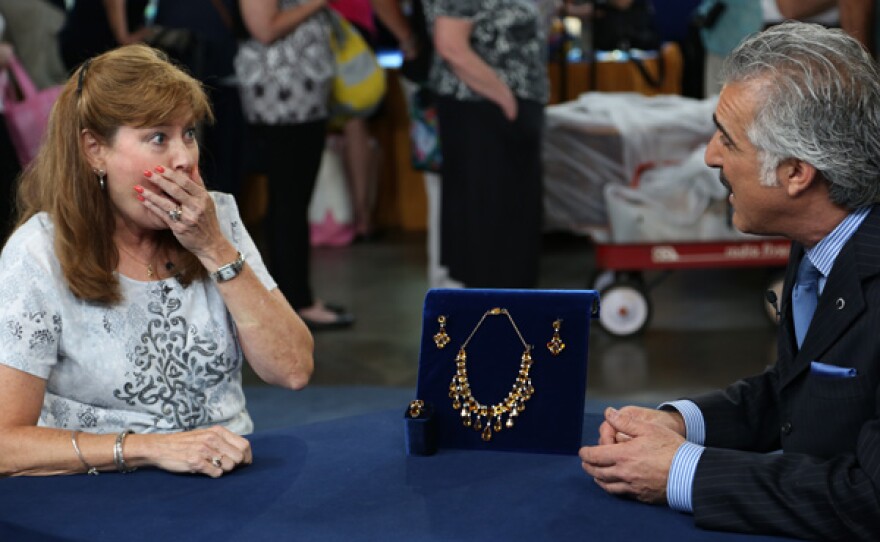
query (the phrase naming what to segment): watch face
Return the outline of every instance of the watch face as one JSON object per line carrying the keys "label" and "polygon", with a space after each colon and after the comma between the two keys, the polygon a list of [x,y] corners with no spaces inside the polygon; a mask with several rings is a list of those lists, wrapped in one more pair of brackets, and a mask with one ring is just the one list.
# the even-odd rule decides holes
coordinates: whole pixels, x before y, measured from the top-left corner
{"label": "watch face", "polygon": [[218,270],[217,274],[219,279],[223,281],[229,280],[235,277],[238,273],[238,268],[231,266]]}
{"label": "watch face", "polygon": [[244,264],[244,259],[240,252],[239,254],[239,258],[234,262],[224,265],[211,275],[213,279],[219,282],[222,282],[230,280],[236,277],[241,271]]}

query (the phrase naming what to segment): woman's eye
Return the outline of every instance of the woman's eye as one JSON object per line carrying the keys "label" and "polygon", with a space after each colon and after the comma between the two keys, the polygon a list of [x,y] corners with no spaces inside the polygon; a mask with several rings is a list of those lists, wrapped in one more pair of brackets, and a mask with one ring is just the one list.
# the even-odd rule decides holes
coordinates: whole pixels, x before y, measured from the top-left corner
{"label": "woman's eye", "polygon": [[196,138],[196,131],[195,127],[190,127],[192,128],[187,129],[184,133],[185,138],[189,140],[195,140]]}
{"label": "woman's eye", "polygon": [[150,140],[152,143],[161,144],[165,143],[165,142],[167,138],[165,134],[160,132],[157,132],[151,136]]}

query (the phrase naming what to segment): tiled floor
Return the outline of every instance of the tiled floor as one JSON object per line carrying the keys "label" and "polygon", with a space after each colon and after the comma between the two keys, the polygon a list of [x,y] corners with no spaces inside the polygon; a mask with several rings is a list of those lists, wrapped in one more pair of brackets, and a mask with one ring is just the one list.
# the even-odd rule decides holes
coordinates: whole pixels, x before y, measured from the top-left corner
{"label": "tiled floor", "polygon": [[[664,276],[657,272],[645,273],[646,282],[655,284],[649,296],[653,307],[652,321],[644,334],[628,339],[612,338],[596,326],[591,330],[587,390],[588,404],[652,403],[725,385],[742,376],[762,371],[774,358],[774,330],[763,308],[763,297],[772,269],[714,269],[678,271]],[[379,241],[340,248],[316,248],[313,260],[315,291],[323,299],[348,306],[357,316],[357,324],[350,330],[316,333],[316,369],[310,389],[300,395],[310,418],[319,419],[397,404],[414,394],[418,368],[422,302],[427,289],[425,239],[423,234],[389,233]],[[592,248],[588,239],[552,233],[545,238],[540,288],[581,289],[589,287],[593,266]],[[245,385],[258,386],[260,381],[251,373],[245,372]],[[259,410],[272,415],[272,402]]]}

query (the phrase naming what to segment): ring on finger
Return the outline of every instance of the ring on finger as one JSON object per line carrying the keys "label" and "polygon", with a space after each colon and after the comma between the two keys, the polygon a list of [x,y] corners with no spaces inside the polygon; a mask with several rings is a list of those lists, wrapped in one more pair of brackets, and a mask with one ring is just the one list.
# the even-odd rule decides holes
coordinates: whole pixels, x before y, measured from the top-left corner
{"label": "ring on finger", "polygon": [[178,207],[167,212],[169,216],[172,221],[179,222],[181,218],[182,214],[182,208]]}
{"label": "ring on finger", "polygon": [[212,465],[218,468],[222,468],[222,460],[220,456],[214,456],[211,460]]}

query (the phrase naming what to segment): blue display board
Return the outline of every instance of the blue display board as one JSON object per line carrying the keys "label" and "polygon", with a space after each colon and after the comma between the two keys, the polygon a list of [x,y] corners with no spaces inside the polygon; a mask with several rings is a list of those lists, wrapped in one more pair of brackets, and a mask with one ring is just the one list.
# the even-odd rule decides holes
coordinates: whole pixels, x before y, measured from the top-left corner
{"label": "blue display board", "polygon": [[[590,320],[598,314],[598,294],[594,291],[459,289],[433,289],[425,298],[417,393],[431,419],[432,437],[439,448],[506,450],[545,453],[576,454],[581,445],[588,356]],[[441,349],[434,339],[438,333],[447,335],[448,341]],[[551,351],[554,336],[558,337],[555,356]]]}

